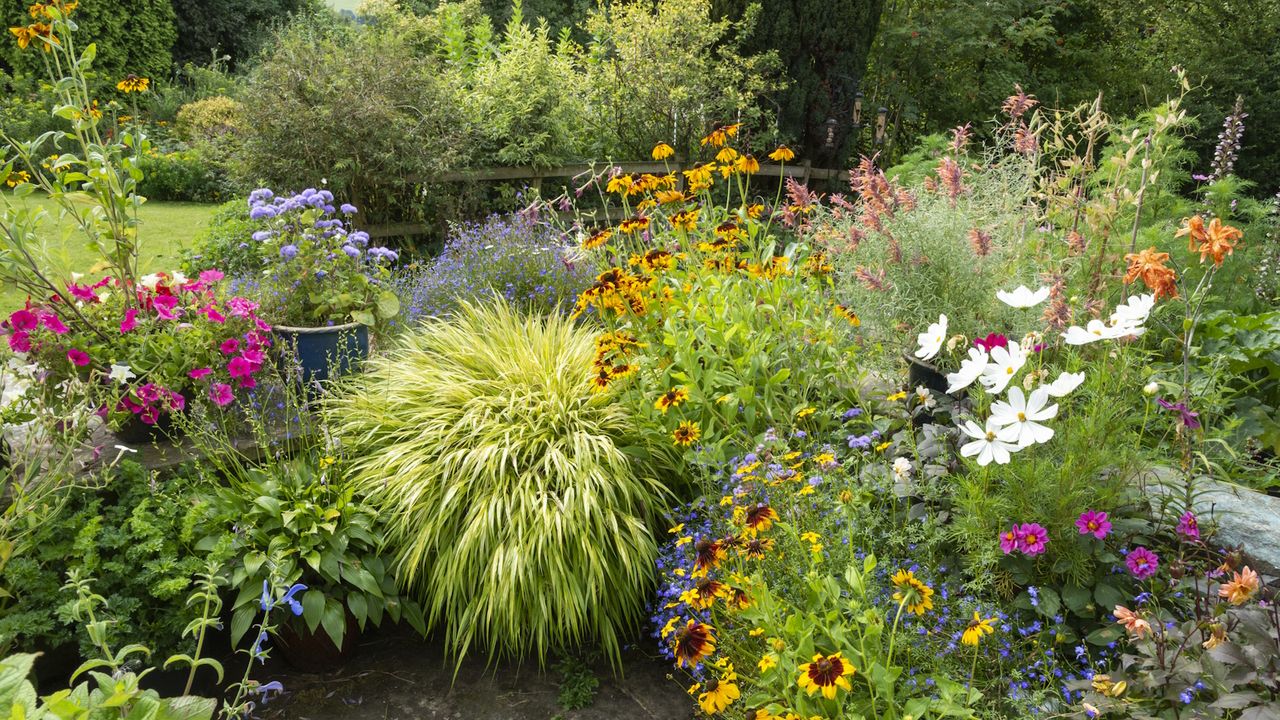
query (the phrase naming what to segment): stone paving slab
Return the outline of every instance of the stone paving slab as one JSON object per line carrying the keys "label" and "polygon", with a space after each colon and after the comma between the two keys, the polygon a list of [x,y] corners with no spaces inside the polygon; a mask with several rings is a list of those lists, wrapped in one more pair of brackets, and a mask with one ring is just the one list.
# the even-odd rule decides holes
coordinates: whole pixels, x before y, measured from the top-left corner
{"label": "stone paving slab", "polygon": [[483,658],[467,659],[454,681],[452,664],[446,662],[441,641],[433,639],[424,640],[410,630],[395,628],[367,635],[356,656],[337,672],[311,675],[292,671],[275,659],[258,676],[264,680],[280,680],[287,693],[263,709],[262,718],[302,720],[610,720],[687,720],[693,717],[693,704],[667,662],[635,649],[625,652],[622,677],[614,677],[606,663],[595,669],[600,683],[593,705],[580,710],[566,711],[557,705],[560,677],[555,671],[539,672],[535,660],[520,666],[505,661],[488,668]]}

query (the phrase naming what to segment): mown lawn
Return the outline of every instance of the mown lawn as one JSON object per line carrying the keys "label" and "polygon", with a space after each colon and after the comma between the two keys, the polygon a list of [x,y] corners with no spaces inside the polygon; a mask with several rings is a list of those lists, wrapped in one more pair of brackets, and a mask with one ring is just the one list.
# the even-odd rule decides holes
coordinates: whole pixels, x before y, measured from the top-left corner
{"label": "mown lawn", "polygon": [[[146,202],[141,211],[141,269],[147,272],[175,269],[180,250],[189,246],[215,212],[218,205],[174,202]],[[73,228],[70,222],[59,223],[60,209],[47,197],[35,196],[19,199],[7,194],[2,200],[7,203],[42,205],[50,213],[41,234],[41,262],[56,274],[64,275],[72,271],[87,272],[97,262],[97,256],[87,248],[84,236],[74,230],[63,240],[64,223],[68,228]],[[13,287],[0,288],[0,310],[9,310],[21,305],[26,296]]]}

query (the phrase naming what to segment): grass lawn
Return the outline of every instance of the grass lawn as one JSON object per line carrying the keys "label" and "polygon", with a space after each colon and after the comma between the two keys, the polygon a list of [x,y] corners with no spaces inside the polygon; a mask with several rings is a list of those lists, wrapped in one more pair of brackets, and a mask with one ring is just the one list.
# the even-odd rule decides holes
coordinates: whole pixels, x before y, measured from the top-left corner
{"label": "grass lawn", "polygon": [[[217,209],[218,205],[174,202],[148,202],[141,208],[141,269],[146,272],[175,269],[179,251],[189,246]],[[39,204],[50,212],[41,236],[43,247],[41,260],[50,271],[63,276],[72,271],[87,272],[96,263],[97,255],[85,247],[86,239],[76,230],[63,240],[63,229],[58,222],[60,209],[46,197],[35,195],[22,199],[15,199],[11,195],[4,198],[4,202],[20,204]],[[7,311],[22,305],[26,297],[13,287],[0,288],[0,310]],[[73,228],[69,220],[66,225]]]}

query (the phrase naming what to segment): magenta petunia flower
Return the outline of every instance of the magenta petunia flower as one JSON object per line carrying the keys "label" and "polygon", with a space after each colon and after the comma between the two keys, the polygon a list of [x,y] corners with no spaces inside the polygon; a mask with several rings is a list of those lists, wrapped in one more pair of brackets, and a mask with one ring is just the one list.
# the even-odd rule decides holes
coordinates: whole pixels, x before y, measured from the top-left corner
{"label": "magenta petunia flower", "polygon": [[38,323],[38,318],[36,314],[26,309],[21,309],[12,313],[9,317],[9,325],[13,330],[22,331],[27,331],[35,329]]}
{"label": "magenta petunia flower", "polygon": [[225,276],[223,272],[215,269],[211,269],[199,272],[199,279],[201,283],[208,284],[213,284],[222,280]]}
{"label": "magenta petunia flower", "polygon": [[220,324],[225,323],[225,317],[219,313],[215,306],[210,305],[205,307],[202,311],[209,320],[215,323]]}
{"label": "magenta petunia flower", "polygon": [[125,334],[137,328],[137,321],[138,309],[131,308],[126,311],[124,320],[121,321],[119,328],[121,334]]}
{"label": "magenta petunia flower", "polygon": [[83,367],[90,363],[90,358],[88,354],[82,350],[75,348],[67,350],[67,357],[74,365]]}
{"label": "magenta petunia flower", "polygon": [[98,298],[90,287],[74,283],[70,283],[67,287],[71,295],[77,300],[88,303],[94,303],[98,302]]}
{"label": "magenta petunia flower", "polygon": [[225,355],[232,355],[239,351],[239,341],[235,338],[228,338],[222,342],[219,349]]}
{"label": "magenta petunia flower", "polygon": [[1041,526],[1035,523],[1024,523],[1018,529],[1020,535],[1019,548],[1025,555],[1034,556],[1044,552],[1048,541],[1047,531]]}
{"label": "magenta petunia flower", "polygon": [[32,347],[28,331],[17,331],[12,333],[8,337],[8,343],[12,351],[23,353],[30,352]]}
{"label": "magenta petunia flower", "polygon": [[206,368],[197,368],[188,372],[189,377],[194,380],[200,380],[206,377],[213,372],[211,368],[204,367]]}
{"label": "magenta petunia flower", "polygon": [[67,333],[68,329],[58,316],[51,312],[46,312],[41,315],[40,319],[45,328],[58,335],[62,335]]}
{"label": "magenta petunia flower", "polygon": [[1087,510],[1075,521],[1080,534],[1085,535],[1091,534],[1098,539],[1104,539],[1109,533],[1112,526],[1105,511]]}
{"label": "magenta petunia flower", "polygon": [[1159,565],[1159,558],[1155,553],[1144,547],[1137,547],[1128,554],[1125,561],[1130,572],[1136,579],[1143,580],[1149,578],[1155,574]]}
{"label": "magenta petunia flower", "polygon": [[158,295],[152,301],[153,307],[160,318],[168,320],[173,320],[178,318],[179,312],[175,312],[178,303],[178,299],[171,295]]}
{"label": "magenta petunia flower", "polygon": [[1182,514],[1179,523],[1176,528],[1178,533],[1185,538],[1191,540],[1197,540],[1201,537],[1196,516],[1189,510]]}
{"label": "magenta petunia flower", "polygon": [[1021,538],[1021,534],[1017,525],[1015,525],[1006,530],[1001,533],[999,542],[1002,552],[1007,555],[1018,549]]}
{"label": "magenta petunia flower", "polygon": [[996,333],[990,333],[984,338],[976,338],[973,342],[974,345],[988,352],[997,347],[1008,348],[1008,339],[1005,335]]}
{"label": "magenta petunia flower", "polygon": [[165,391],[167,398],[167,405],[173,410],[179,412],[183,411],[185,408],[186,398],[181,394],[174,391]]}
{"label": "magenta petunia flower", "polygon": [[229,404],[234,400],[234,395],[231,386],[224,383],[214,383],[209,391],[209,396],[212,401],[220,407],[224,407]]}
{"label": "magenta petunia flower", "polygon": [[250,362],[243,357],[238,356],[230,360],[227,367],[228,372],[232,378],[246,378],[250,376],[252,372],[252,366]]}

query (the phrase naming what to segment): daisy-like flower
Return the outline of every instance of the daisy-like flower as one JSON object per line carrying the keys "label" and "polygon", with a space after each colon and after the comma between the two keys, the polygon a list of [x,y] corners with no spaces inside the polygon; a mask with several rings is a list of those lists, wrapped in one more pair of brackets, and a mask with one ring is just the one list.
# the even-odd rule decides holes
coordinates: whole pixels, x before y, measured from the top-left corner
{"label": "daisy-like flower", "polygon": [[660,161],[672,157],[675,153],[674,148],[664,142],[659,142],[652,150],[651,155],[654,160]]}
{"label": "daisy-like flower", "polygon": [[915,353],[915,357],[925,360],[931,359],[937,355],[946,339],[948,320],[945,314],[940,314],[938,322],[930,324],[926,332],[919,334],[917,339],[919,346]]}
{"label": "daisy-like flower", "polygon": [[1098,539],[1104,539],[1109,533],[1112,526],[1105,511],[1087,510],[1078,517],[1076,524],[1080,535],[1092,535]]}
{"label": "daisy-like flower", "polygon": [[1218,595],[1233,605],[1240,605],[1251,599],[1261,588],[1261,580],[1258,574],[1246,565],[1242,570],[1234,573],[1232,580],[1220,585]]}
{"label": "daisy-like flower", "polygon": [[703,692],[698,697],[698,702],[703,711],[709,715],[715,715],[727,708],[740,697],[740,690],[736,683],[737,677],[730,664],[727,670],[718,677],[708,681]]}
{"label": "daisy-like flower", "polygon": [[138,76],[134,74],[129,74],[117,83],[116,88],[124,93],[145,92],[149,89],[150,82],[149,78]]}
{"label": "daisy-like flower", "polygon": [[1032,392],[1030,398],[1026,397],[1021,388],[1015,386],[1009,390],[1008,401],[998,401],[992,404],[989,423],[1000,428],[999,437],[1003,441],[1016,443],[1020,448],[1047,441],[1053,437],[1054,430],[1040,423],[1055,417],[1058,411],[1058,404],[1048,405],[1049,393],[1045,388],[1038,388]]}
{"label": "daisy-like flower", "polygon": [[1058,398],[1063,397],[1069,394],[1082,384],[1086,376],[1083,372],[1075,373],[1069,373],[1065,372],[1061,374],[1051,383],[1041,386],[1052,397]]}
{"label": "daisy-like flower", "polygon": [[998,300],[1014,308],[1029,308],[1043,303],[1050,295],[1050,287],[1041,287],[1034,292],[1025,286],[1020,285],[1014,291],[1007,291],[1001,290],[996,293]]}
{"label": "daisy-like flower", "polygon": [[922,407],[927,410],[931,409],[937,406],[937,401],[933,396],[932,392],[929,388],[922,386],[917,386],[915,390],[917,400]]}
{"label": "daisy-like flower", "polygon": [[850,692],[852,687],[848,677],[855,673],[855,668],[838,652],[831,655],[815,654],[810,662],[800,665],[799,670],[798,685],[811,696],[819,692],[827,699],[835,699],[838,688]]}
{"label": "daisy-like flower", "polygon": [[1144,324],[1154,307],[1156,301],[1154,294],[1146,294],[1130,296],[1125,303],[1117,306],[1110,317],[1109,324],[1113,327],[1132,327],[1138,330]]}
{"label": "daisy-like flower", "polygon": [[1007,555],[1017,550],[1020,544],[1021,538],[1019,527],[1015,524],[1005,531],[1001,533],[999,540],[1000,547],[1003,553]]}
{"label": "daisy-like flower", "polygon": [[1104,322],[1098,319],[1092,319],[1085,327],[1071,326],[1063,333],[1064,342],[1069,345],[1079,346],[1088,344],[1112,337],[1113,330]]}
{"label": "daisy-like flower", "polygon": [[1189,510],[1182,514],[1176,529],[1178,534],[1189,540],[1198,540],[1200,537],[1200,531],[1198,525],[1198,521],[1194,513]]}
{"label": "daisy-like flower", "polygon": [[1017,373],[1025,364],[1027,360],[1027,355],[1017,341],[1010,341],[1008,347],[997,347],[991,351],[989,364],[985,366],[979,380],[990,394],[996,395],[1002,393]]}
{"label": "daisy-like flower", "polygon": [[777,148],[768,154],[768,157],[776,162],[783,163],[788,162],[795,159],[795,152],[785,145],[782,145]]}
{"label": "daisy-like flower", "polygon": [[975,609],[972,620],[970,620],[962,634],[961,642],[966,645],[977,646],[984,635],[989,635],[994,633],[993,623],[996,618],[982,618]]}
{"label": "daisy-like flower", "polygon": [[695,567],[700,570],[705,571],[712,568],[718,567],[725,554],[723,544],[715,540],[703,538],[694,545],[695,555]]}
{"label": "daisy-like flower", "polygon": [[708,625],[690,618],[685,626],[676,630],[672,642],[672,650],[677,662],[677,667],[695,667],[705,658],[714,652],[716,645],[713,629]]}
{"label": "daisy-like flower", "polygon": [[1129,634],[1136,638],[1141,639],[1151,632],[1151,624],[1138,613],[1123,606],[1117,605],[1113,611],[1113,615]]}
{"label": "daisy-like flower", "polygon": [[671,389],[658,398],[653,407],[665,414],[668,409],[672,407],[678,406],[687,400],[689,395],[685,388],[681,387]]}
{"label": "daisy-like flower", "polygon": [[754,507],[748,509],[746,513],[744,522],[747,530],[752,535],[769,529],[778,516],[776,511],[766,504],[759,504]]}
{"label": "daisy-like flower", "polygon": [[1010,462],[1011,453],[1019,450],[1018,446],[1000,439],[999,434],[1000,428],[992,424],[989,418],[985,428],[979,427],[973,420],[966,420],[961,427],[962,431],[973,440],[963,445],[960,450],[962,456],[967,457],[976,456],[979,466],[985,466],[993,462],[1000,464],[1006,464]]}
{"label": "daisy-like flower", "polygon": [[1156,573],[1159,566],[1159,558],[1155,553],[1141,546],[1131,551],[1126,557],[1126,565],[1133,576],[1140,581],[1151,577]]}
{"label": "daisy-like flower", "polygon": [[1018,527],[1019,543],[1019,548],[1025,555],[1034,556],[1043,553],[1049,540],[1046,529],[1036,523],[1024,523]]}
{"label": "daisy-like flower", "polygon": [[697,422],[687,421],[681,421],[672,434],[673,441],[677,446],[686,447],[691,445],[701,437],[701,431]]}
{"label": "daisy-like flower", "polygon": [[960,369],[956,372],[947,374],[948,386],[946,393],[952,394],[969,386],[982,375],[989,362],[989,356],[986,350],[976,347],[969,349],[967,359],[961,361]]}
{"label": "daisy-like flower", "polygon": [[926,584],[915,577],[912,571],[899,569],[891,579],[891,582],[896,589],[892,597],[895,602],[905,606],[906,610],[922,617],[927,611],[933,608],[932,597],[934,590]]}
{"label": "daisy-like flower", "polygon": [[607,243],[613,234],[612,230],[606,228],[594,233],[582,241],[582,247],[585,249],[592,249],[600,247]]}

